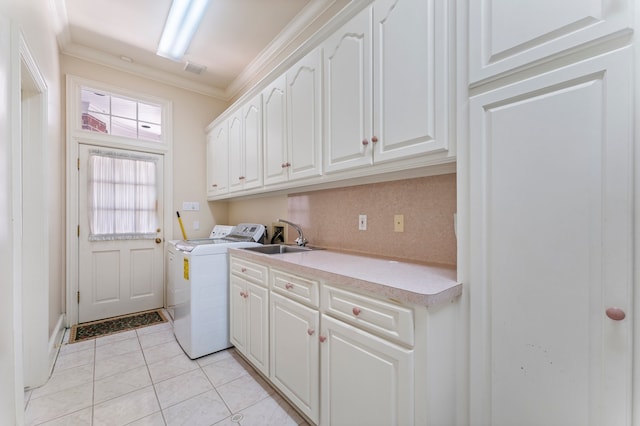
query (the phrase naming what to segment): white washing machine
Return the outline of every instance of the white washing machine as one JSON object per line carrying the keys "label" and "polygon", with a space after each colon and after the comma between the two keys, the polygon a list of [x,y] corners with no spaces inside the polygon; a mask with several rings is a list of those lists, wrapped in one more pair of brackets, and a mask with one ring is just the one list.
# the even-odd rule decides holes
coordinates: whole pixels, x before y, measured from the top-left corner
{"label": "white washing machine", "polygon": [[[166,257],[165,261],[166,267],[166,284],[165,288],[166,294],[166,309],[172,319],[174,319],[175,303],[175,288],[182,278],[183,272],[183,264],[178,264],[178,260],[181,256],[176,248],[176,244],[181,240],[170,240],[165,243],[166,253]],[[220,239],[229,235],[235,226],[227,225],[215,225],[210,234],[209,239]]]}
{"label": "white washing machine", "polygon": [[175,245],[177,265],[183,267],[178,269],[181,273],[174,290],[175,301],[174,316],[174,334],[185,353],[192,359],[231,347],[229,336],[229,310],[228,249],[259,246],[265,231],[263,224],[238,224],[227,236],[222,238],[179,241]]}

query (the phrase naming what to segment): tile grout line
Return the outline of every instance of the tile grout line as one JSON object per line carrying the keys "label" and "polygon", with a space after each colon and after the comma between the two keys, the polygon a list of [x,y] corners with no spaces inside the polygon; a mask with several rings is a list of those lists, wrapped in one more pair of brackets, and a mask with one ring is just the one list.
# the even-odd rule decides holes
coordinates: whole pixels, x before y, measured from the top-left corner
{"label": "tile grout line", "polygon": [[140,341],[140,334],[136,331],[137,340],[140,347],[145,364],[146,369],[150,379],[151,383],[158,405],[161,417],[165,426],[167,423],[161,403],[159,399],[158,392],[156,388],[156,385],[151,374],[145,353],[144,349]]}
{"label": "tile grout line", "polygon": [[94,352],[93,359],[93,363],[92,386],[92,395],[91,414],[91,418],[90,416],[91,421],[90,425],[93,425],[95,421],[94,419],[95,409],[95,401],[96,369],[97,347],[96,339],[94,339],[93,346]]}

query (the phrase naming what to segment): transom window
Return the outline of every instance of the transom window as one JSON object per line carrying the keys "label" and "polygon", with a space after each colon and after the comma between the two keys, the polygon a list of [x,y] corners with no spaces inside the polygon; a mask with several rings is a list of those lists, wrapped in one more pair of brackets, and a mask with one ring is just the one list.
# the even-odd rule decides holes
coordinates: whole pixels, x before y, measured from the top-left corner
{"label": "transom window", "polygon": [[131,138],[152,141],[162,142],[162,105],[139,101],[123,96],[82,86],[81,95],[82,129],[90,131]]}

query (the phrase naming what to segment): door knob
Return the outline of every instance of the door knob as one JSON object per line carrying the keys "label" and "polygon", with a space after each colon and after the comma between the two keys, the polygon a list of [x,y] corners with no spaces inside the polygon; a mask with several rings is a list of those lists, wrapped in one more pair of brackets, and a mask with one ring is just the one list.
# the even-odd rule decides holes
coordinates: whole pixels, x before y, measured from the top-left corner
{"label": "door knob", "polygon": [[625,312],[621,309],[616,307],[611,307],[606,310],[606,314],[610,319],[615,321],[619,321],[623,320],[626,316]]}
{"label": "door knob", "polygon": [[156,238],[155,241],[158,245],[159,244],[162,242],[162,239],[160,238]]}

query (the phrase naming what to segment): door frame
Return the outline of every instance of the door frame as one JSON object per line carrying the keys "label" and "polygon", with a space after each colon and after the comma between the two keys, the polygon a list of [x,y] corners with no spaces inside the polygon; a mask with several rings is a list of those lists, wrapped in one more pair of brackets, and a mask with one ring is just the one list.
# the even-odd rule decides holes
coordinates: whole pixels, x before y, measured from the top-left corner
{"label": "door frame", "polygon": [[[78,267],[79,253],[78,226],[79,222],[78,211],[78,170],[79,144],[93,145],[105,148],[116,148],[163,155],[164,161],[163,195],[164,199],[163,229],[164,241],[174,238],[171,223],[172,217],[173,183],[173,153],[172,102],[167,100],[71,75],[66,75],[66,144],[67,156],[66,167],[67,183],[66,261],[66,326],[69,327],[78,323],[78,313],[77,293],[79,289],[79,275]],[[146,100],[162,105],[163,111],[162,121],[163,129],[163,137],[161,142],[150,142],[84,131],[80,128],[80,88],[86,86],[128,96],[134,99]]]}

